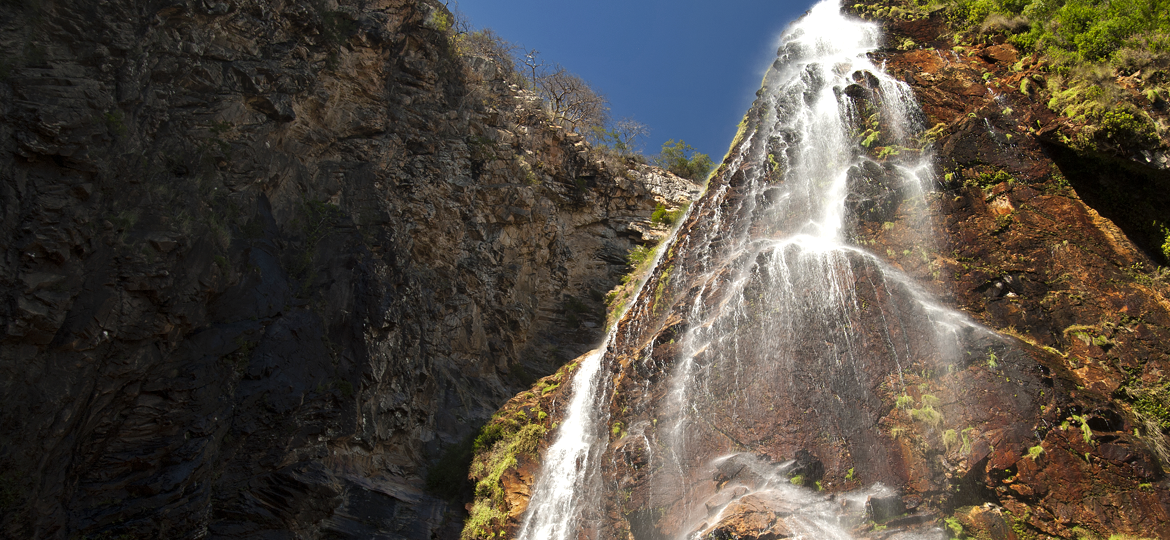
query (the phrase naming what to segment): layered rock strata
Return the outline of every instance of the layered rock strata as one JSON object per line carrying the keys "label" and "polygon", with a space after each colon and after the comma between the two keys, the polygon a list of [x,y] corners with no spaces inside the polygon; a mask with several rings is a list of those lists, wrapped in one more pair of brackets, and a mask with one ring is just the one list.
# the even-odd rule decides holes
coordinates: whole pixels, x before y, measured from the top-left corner
{"label": "layered rock strata", "polygon": [[[601,538],[661,538],[689,534],[744,538],[781,538],[792,534],[796,509],[751,492],[780,478],[805,487],[810,506],[831,502],[856,535],[879,538],[914,530],[989,538],[1170,536],[1164,372],[1170,367],[1170,291],[1159,265],[1166,262],[1139,221],[1163,202],[1165,140],[1145,149],[1104,144],[1091,151],[1068,143],[1076,123],[1049,110],[1044,96],[1019,91],[1021,78],[1033,76],[1040,65],[1001,41],[954,51],[941,11],[924,16],[883,21],[889,45],[874,54],[919,97],[927,129],[920,136],[933,154],[938,184],[922,203],[910,200],[891,156],[919,150],[898,145],[881,119],[856,140],[870,162],[850,172],[848,238],[877,258],[849,254],[856,318],[829,333],[807,333],[793,346],[808,353],[766,377],[733,379],[731,369],[705,365],[704,391],[721,399],[680,413],[664,407],[682,351],[678,348],[699,310],[718,310],[719,288],[729,287],[730,273],[703,273],[743,253],[723,248],[740,232],[703,229],[750,205],[765,206],[775,201],[749,198],[744,183],[755,163],[726,161],[686,224],[633,305],[606,357],[609,430],[599,472],[604,488],[599,509],[588,508],[583,522]],[[928,318],[917,299],[887,269],[906,275],[947,307],[960,310],[994,333],[971,330],[960,336],[957,361],[932,347]],[[681,442],[712,459],[681,468],[679,485],[663,486],[653,480],[677,440],[666,435],[681,413],[693,426]],[[883,97],[874,77],[859,72],[842,94],[859,112]],[[838,358],[836,368],[800,361],[822,349],[845,350],[843,339],[855,339],[860,359]],[[869,338],[850,329],[887,327],[890,313],[907,314],[910,325]],[[770,306],[761,287],[760,300],[738,323],[765,326]],[[744,120],[747,133],[760,124],[769,104],[758,102]],[[747,364],[769,352],[744,348],[736,361]],[[697,523],[693,501],[707,501],[707,521]],[[710,243],[708,250],[687,250],[688,243]],[[752,142],[738,139],[729,156]],[[894,492],[871,491],[877,482]],[[924,230],[938,235],[923,242]]]}
{"label": "layered rock strata", "polygon": [[451,16],[436,1],[151,1],[0,3],[0,177],[4,338],[0,342],[0,474],[1,536],[35,538],[190,538],[449,537],[459,531],[462,511],[421,490],[426,469],[449,445],[466,437],[510,396],[594,344],[605,327],[603,297],[627,270],[626,253],[663,233],[649,219],[657,204],[673,210],[693,198],[700,188],[656,169],[594,151],[579,136],[549,123],[536,97],[509,84],[493,63],[459,57],[446,27]]}

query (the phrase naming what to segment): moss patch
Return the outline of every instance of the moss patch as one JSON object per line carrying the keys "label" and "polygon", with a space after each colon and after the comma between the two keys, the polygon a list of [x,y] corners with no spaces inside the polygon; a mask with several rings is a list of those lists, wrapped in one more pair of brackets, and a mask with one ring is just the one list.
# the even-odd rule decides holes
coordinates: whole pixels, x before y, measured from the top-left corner
{"label": "moss patch", "polygon": [[462,469],[474,486],[471,510],[461,535],[463,540],[498,538],[511,524],[509,520],[513,506],[506,498],[504,479],[507,474],[520,468],[525,462],[537,460],[541,441],[554,427],[550,413],[553,400],[557,398],[563,383],[578,366],[573,362],[563,367],[556,373],[540,380],[528,391],[522,393],[508,402],[481,428],[468,445],[471,456],[467,467]]}

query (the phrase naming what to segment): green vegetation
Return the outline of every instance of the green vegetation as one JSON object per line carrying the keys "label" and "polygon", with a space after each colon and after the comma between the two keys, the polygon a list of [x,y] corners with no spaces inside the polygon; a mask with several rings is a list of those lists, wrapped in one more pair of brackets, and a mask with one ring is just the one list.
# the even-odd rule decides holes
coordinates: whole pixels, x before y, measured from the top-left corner
{"label": "green vegetation", "polygon": [[1131,382],[1124,385],[1121,390],[1134,408],[1138,416],[1147,427],[1159,432],[1170,430],[1170,380],[1164,379],[1152,384],[1143,384],[1139,382]]}
{"label": "green vegetation", "polygon": [[429,28],[436,30],[445,32],[453,26],[454,22],[453,15],[445,10],[434,9],[424,24]]}
{"label": "green vegetation", "polygon": [[1010,511],[1005,510],[1004,515],[1010,519],[1011,528],[1017,538],[1021,540],[1031,540],[1037,537],[1032,532],[1028,523],[1031,516],[1031,509],[1025,509],[1023,515],[1019,517],[1014,517]]}
{"label": "green vegetation", "polygon": [[547,432],[557,428],[557,423],[549,424],[549,413],[544,410],[553,393],[578,366],[575,361],[561,367],[555,374],[540,380],[528,391],[524,392],[506,404],[479,430],[451,449],[430,469],[427,480],[428,491],[442,495],[458,505],[471,500],[470,516],[465,523],[461,538],[465,540],[495,538],[507,521],[511,509],[505,499],[502,480],[505,474],[519,466],[523,460],[537,458],[539,443]]}
{"label": "green vegetation", "polygon": [[1083,438],[1085,443],[1090,443],[1092,439],[1092,431],[1088,424],[1088,420],[1086,416],[1080,415],[1071,415],[1071,419],[1079,423]]}
{"label": "green vegetation", "polygon": [[[1170,11],[1161,0],[945,0],[928,2],[908,0],[907,11],[924,13],[933,9],[944,8],[954,34],[956,52],[980,42],[990,43],[995,36],[1001,36],[1026,53],[1038,53],[1042,59],[1038,65],[1048,75],[1036,74],[1021,80],[1020,91],[1027,95],[1046,90],[1050,96],[1049,107],[1082,126],[1079,133],[1067,137],[1066,143],[1080,150],[1097,150],[1100,145],[1149,147],[1159,144],[1158,129],[1153,121],[1141,108],[1143,98],[1151,104],[1163,103],[1169,95],[1167,71],[1170,66]],[[1116,77],[1132,75],[1135,79],[1141,98],[1133,97],[1117,85]],[[1021,61],[1013,70],[1023,69]]]}
{"label": "green vegetation", "polygon": [[986,190],[1005,182],[1011,184],[1016,182],[1015,178],[1008,172],[1001,169],[1000,170],[986,171],[977,174],[969,183]]}
{"label": "green vegetation", "polygon": [[708,155],[698,152],[683,140],[676,141],[672,139],[664,143],[660,154],[655,160],[656,164],[681,177],[701,182],[714,168],[714,164]]}
{"label": "green vegetation", "polygon": [[910,416],[916,421],[935,427],[939,426],[943,421],[943,414],[937,410],[933,406],[925,405],[923,407],[909,410]]}
{"label": "green vegetation", "polygon": [[653,299],[653,310],[656,314],[660,309],[660,303],[670,284],[673,265],[666,268],[661,274],[658,279]]}
{"label": "green vegetation", "polygon": [[639,245],[631,249],[628,255],[627,260],[629,265],[638,271],[643,270],[645,266],[649,264],[653,260],[654,256],[655,248],[649,248],[645,246]]}
{"label": "green vegetation", "polygon": [[1170,430],[1170,380],[1161,378],[1155,382],[1144,382],[1138,377],[1134,376],[1123,383],[1113,396],[1128,403],[1141,428],[1140,435],[1156,453],[1163,464],[1170,464],[1170,447],[1168,447],[1164,433]]}
{"label": "green vegetation", "polygon": [[[543,396],[554,391],[560,387],[560,381],[541,380],[535,388],[539,395]],[[539,419],[543,419],[546,414],[544,411],[539,411],[538,414]]]}
{"label": "green vegetation", "polygon": [[958,442],[958,433],[953,429],[949,429],[943,432],[942,438],[944,446],[949,449]]}
{"label": "green vegetation", "polygon": [[880,131],[870,129],[866,131],[863,135],[863,139],[861,143],[864,147],[869,148],[875,144],[879,139],[881,135]]}
{"label": "green vegetation", "polygon": [[[508,516],[508,506],[505,499],[501,479],[506,472],[518,466],[518,458],[525,456],[535,457],[541,439],[547,430],[540,420],[536,420],[523,410],[501,410],[482,428],[471,444],[471,449],[474,455],[467,469],[461,469],[459,460],[463,454],[454,457],[455,471],[468,471],[468,476],[476,481],[474,489],[474,502],[461,535],[462,540],[493,538],[497,530],[505,524]],[[441,477],[436,479],[436,483],[453,480],[445,473],[438,473]],[[432,480],[428,474],[428,487]],[[458,489],[457,483],[451,490]],[[431,470],[439,469],[438,465]]]}
{"label": "green vegetation", "polygon": [[672,225],[683,216],[690,204],[687,204],[673,210],[667,210],[662,203],[658,203],[654,211],[651,216],[651,224],[667,227]]}
{"label": "green vegetation", "polygon": [[1040,52],[1065,65],[1077,62],[1096,62],[1126,57],[1136,49],[1156,54],[1170,51],[1170,13],[1160,0],[947,0],[951,25],[968,35],[975,34],[1005,33],[1012,43],[1025,50]]}
{"label": "green vegetation", "polygon": [[1066,340],[1070,338],[1075,338],[1087,345],[1093,345],[1107,349],[1115,343],[1106,336],[1099,335],[1100,331],[1097,326],[1081,325],[1071,325],[1063,330],[1063,334]]}
{"label": "green vegetation", "polygon": [[946,526],[947,532],[949,532],[951,538],[963,538],[963,527],[957,518],[949,517],[944,520]]}
{"label": "green vegetation", "polygon": [[475,488],[476,499],[461,535],[461,539],[468,540],[494,537],[494,530],[503,525],[508,515],[501,479],[504,473],[517,465],[517,457],[521,455],[535,455],[540,438],[544,435],[546,428],[538,424],[528,424],[505,440],[500,440],[485,456],[478,455],[472,462],[469,474],[479,479]]}
{"label": "green vegetation", "polygon": [[1037,445],[1029,448],[1026,457],[1035,460],[1045,451],[1041,445]]}
{"label": "green vegetation", "polygon": [[1161,245],[1159,247],[1161,254],[1168,260],[1170,260],[1170,227],[1159,221],[1154,221],[1151,227],[1156,236],[1161,237],[1162,241]]}

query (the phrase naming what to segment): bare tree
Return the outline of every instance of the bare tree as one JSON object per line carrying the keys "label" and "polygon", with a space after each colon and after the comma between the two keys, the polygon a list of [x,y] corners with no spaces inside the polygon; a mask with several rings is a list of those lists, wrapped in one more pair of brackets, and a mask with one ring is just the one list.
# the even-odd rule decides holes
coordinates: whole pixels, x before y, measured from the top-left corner
{"label": "bare tree", "polygon": [[[608,103],[605,98],[590,87],[585,81],[558,65],[548,68],[536,49],[527,50],[508,42],[488,28],[474,32],[460,31],[455,34],[454,41],[456,49],[461,56],[487,58],[494,62],[508,81],[517,84],[525,83],[542,98],[553,121],[575,131],[589,133],[594,126],[605,126],[607,119]],[[630,136],[614,140],[625,142]],[[521,73],[518,63],[524,65]]]}
{"label": "bare tree", "polygon": [[490,29],[485,29],[463,34],[458,36],[456,43],[458,52],[464,56],[477,56],[487,58],[493,61],[504,74],[511,74],[516,72],[516,67],[514,59],[516,51],[521,48],[503,39]]}
{"label": "bare tree", "polygon": [[629,118],[624,118],[606,126],[596,125],[591,127],[591,132],[587,134],[589,141],[595,146],[606,146],[621,155],[627,156],[638,152],[637,147],[639,140],[643,139],[649,134],[649,129],[646,125]]}
{"label": "bare tree", "polygon": [[639,140],[645,139],[649,133],[649,129],[646,125],[629,118],[623,118],[613,124],[611,130],[614,134],[615,142],[616,147],[625,154],[636,152],[636,148],[638,144]]}
{"label": "bare tree", "polygon": [[536,89],[539,75],[543,73],[545,65],[543,60],[539,58],[539,51],[535,49],[524,51],[524,53],[520,60],[524,65],[526,69],[525,75],[528,79],[530,88]]}
{"label": "bare tree", "polygon": [[605,98],[592,89],[584,80],[557,65],[556,70],[537,76],[537,90],[546,103],[555,122],[574,130],[578,131],[605,124],[607,118],[608,104]]}

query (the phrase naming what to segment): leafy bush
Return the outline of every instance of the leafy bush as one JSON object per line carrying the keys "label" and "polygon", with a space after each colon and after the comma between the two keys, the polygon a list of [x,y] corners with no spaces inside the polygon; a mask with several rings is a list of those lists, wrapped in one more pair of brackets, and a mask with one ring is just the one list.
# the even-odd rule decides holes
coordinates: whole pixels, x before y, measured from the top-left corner
{"label": "leafy bush", "polygon": [[628,264],[636,269],[641,269],[641,267],[653,259],[655,249],[640,245],[631,249],[627,257]]}
{"label": "leafy bush", "polygon": [[1136,144],[1145,145],[1155,143],[1158,139],[1157,131],[1151,119],[1143,112],[1127,104],[1120,104],[1102,114],[1099,119],[1096,135],[1120,144]]}
{"label": "leafy bush", "polygon": [[1159,0],[947,0],[950,24],[961,32],[975,33],[1002,32],[1008,34],[1011,41],[1025,50],[1045,53],[1067,65],[1111,59],[1116,52],[1128,46],[1134,46],[1148,36],[1170,31],[1170,16]]}
{"label": "leafy bush", "polygon": [[660,154],[655,160],[656,164],[681,177],[697,181],[704,180],[714,167],[714,163],[708,155],[698,152],[683,140],[676,141],[672,139],[664,143]]}
{"label": "leafy bush", "polygon": [[689,205],[684,205],[673,210],[667,210],[662,203],[658,203],[650,219],[651,223],[655,225],[666,226],[670,226],[683,216]]}
{"label": "leafy bush", "polygon": [[526,455],[535,457],[539,443],[548,428],[539,423],[521,424],[520,420],[529,421],[522,411],[516,417],[506,418],[496,417],[483,429],[475,442],[475,456],[470,463],[469,476],[477,480],[475,487],[475,500],[461,535],[462,540],[493,538],[496,530],[504,525],[508,517],[507,506],[501,481],[504,474],[518,465],[518,457]]}

